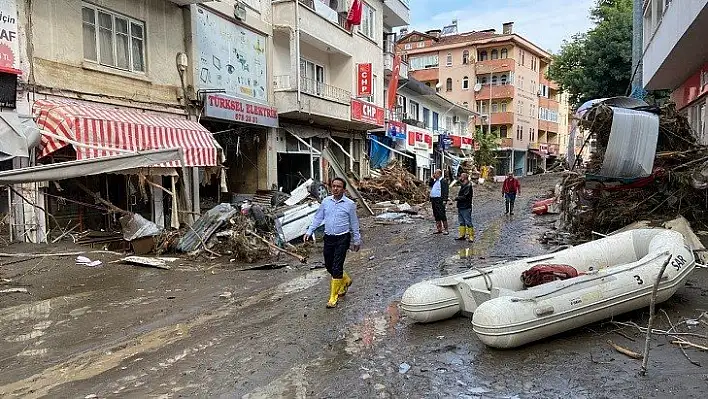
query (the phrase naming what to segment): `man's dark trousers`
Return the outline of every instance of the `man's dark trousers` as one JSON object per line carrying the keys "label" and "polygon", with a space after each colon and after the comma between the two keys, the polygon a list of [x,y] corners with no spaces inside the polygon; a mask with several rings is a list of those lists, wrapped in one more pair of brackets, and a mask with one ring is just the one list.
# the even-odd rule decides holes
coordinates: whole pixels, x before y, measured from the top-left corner
{"label": "man's dark trousers", "polygon": [[323,252],[326,269],[334,279],[339,279],[343,278],[344,264],[347,252],[350,246],[351,238],[351,233],[348,233],[340,235],[324,235],[324,247]]}

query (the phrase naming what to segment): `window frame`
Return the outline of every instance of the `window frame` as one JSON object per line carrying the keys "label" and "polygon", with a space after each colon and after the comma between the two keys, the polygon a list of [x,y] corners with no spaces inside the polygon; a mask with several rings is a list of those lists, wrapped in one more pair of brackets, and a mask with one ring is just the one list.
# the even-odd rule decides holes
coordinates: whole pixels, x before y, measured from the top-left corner
{"label": "window frame", "polygon": [[462,90],[469,90],[469,80],[468,76],[464,76],[462,80]]}
{"label": "window frame", "polygon": [[448,67],[452,67],[453,65],[453,57],[451,52],[448,52],[446,56],[446,66]]}
{"label": "window frame", "polygon": [[449,92],[453,90],[453,83],[452,78],[448,77],[446,80],[446,91]]}
{"label": "window frame", "polygon": [[493,60],[499,59],[499,53],[497,49],[493,49],[492,51],[491,49],[490,59]]}
{"label": "window frame", "polygon": [[[130,73],[146,75],[147,71],[147,28],[145,22],[106,8],[89,3],[81,2],[82,26],[82,58],[84,61]],[[99,13],[111,16],[111,42],[112,64],[102,59],[101,52],[101,40],[100,38],[101,28],[99,20]],[[117,37],[121,35],[127,36],[127,68],[118,65],[118,44]],[[86,42],[87,38],[83,30],[86,25],[92,26],[94,33],[93,39],[95,51],[95,59],[87,58],[85,52]],[[134,41],[140,42],[141,46],[140,52],[142,64],[140,69],[135,69]],[[116,19],[123,20],[126,22],[126,33],[116,31]],[[93,11],[93,23],[84,20],[83,14],[85,9]],[[138,37],[133,30],[135,24],[142,29],[142,36]]]}
{"label": "window frame", "polygon": [[358,32],[367,38],[371,40],[376,41],[377,38],[376,33],[376,9],[371,6],[366,2],[362,0],[362,20]]}
{"label": "window frame", "polygon": [[506,48],[502,48],[500,52],[500,57],[501,59],[505,59],[508,58],[508,50]]}
{"label": "window frame", "polygon": [[488,56],[488,54],[486,50],[482,50],[478,52],[478,60],[481,61],[486,61]]}
{"label": "window frame", "polygon": [[469,50],[464,50],[462,54],[462,64],[464,65],[468,65],[469,63]]}

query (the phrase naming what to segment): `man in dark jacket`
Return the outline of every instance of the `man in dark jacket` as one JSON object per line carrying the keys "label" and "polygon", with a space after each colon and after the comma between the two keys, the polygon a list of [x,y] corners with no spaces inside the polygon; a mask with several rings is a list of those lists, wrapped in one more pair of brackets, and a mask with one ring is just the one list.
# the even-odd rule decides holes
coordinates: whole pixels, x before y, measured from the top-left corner
{"label": "man in dark jacket", "polygon": [[459,227],[458,226],[459,236],[455,239],[461,241],[467,238],[470,242],[474,241],[475,232],[472,222],[472,207],[473,189],[467,173],[462,173],[459,178],[461,186],[457,198],[455,199],[457,203]]}
{"label": "man in dark jacket", "polygon": [[430,197],[434,217],[436,224],[436,230],[433,234],[440,234],[449,235],[448,226],[445,209],[449,194],[449,186],[447,182],[443,177],[441,169],[437,169],[429,181],[429,185],[431,189]]}

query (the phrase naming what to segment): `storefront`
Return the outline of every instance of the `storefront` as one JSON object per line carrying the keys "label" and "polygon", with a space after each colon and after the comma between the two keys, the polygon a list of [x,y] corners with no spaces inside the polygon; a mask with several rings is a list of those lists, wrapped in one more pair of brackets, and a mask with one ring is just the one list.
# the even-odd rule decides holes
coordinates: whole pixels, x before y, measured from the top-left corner
{"label": "storefront", "polygon": [[415,173],[418,178],[424,180],[432,176],[431,168],[433,165],[433,134],[431,131],[411,125],[406,125],[407,135],[407,140],[405,146],[406,151],[415,157]]}
{"label": "storefront", "polygon": [[223,177],[219,169],[205,170],[201,180],[204,184],[202,191],[203,202],[208,206],[220,201],[222,192],[227,193],[228,201],[240,195],[253,195],[259,190],[268,189],[269,173],[269,136],[278,126],[278,112],[274,107],[238,97],[219,93],[205,94],[203,101],[203,109],[200,123],[208,129],[222,148],[225,156]]}

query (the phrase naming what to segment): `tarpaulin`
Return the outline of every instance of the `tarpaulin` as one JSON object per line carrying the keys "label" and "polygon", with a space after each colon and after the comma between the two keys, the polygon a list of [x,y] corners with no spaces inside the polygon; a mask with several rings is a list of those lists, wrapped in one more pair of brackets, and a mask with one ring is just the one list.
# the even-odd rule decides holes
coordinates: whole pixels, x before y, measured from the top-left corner
{"label": "tarpaulin", "polygon": [[385,167],[389,162],[391,154],[390,150],[379,143],[380,142],[385,145],[392,146],[392,139],[387,137],[380,137],[372,136],[371,138],[370,155],[369,153],[371,169],[372,168],[376,169]]}

